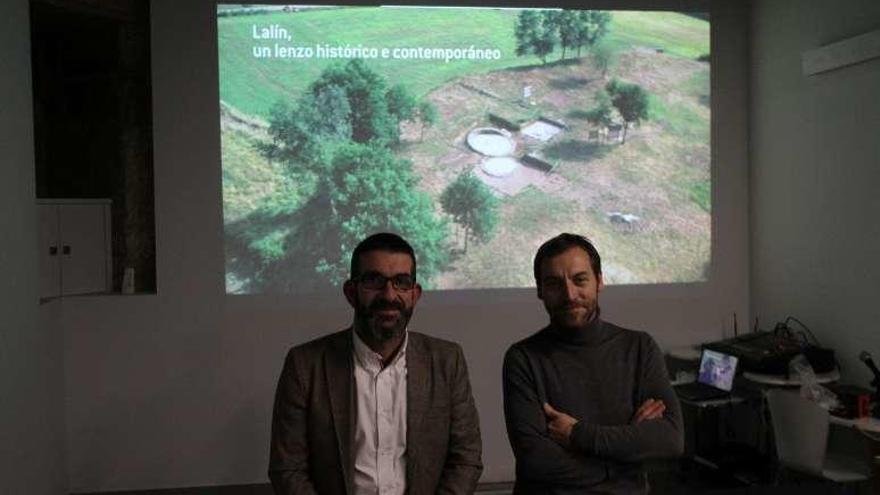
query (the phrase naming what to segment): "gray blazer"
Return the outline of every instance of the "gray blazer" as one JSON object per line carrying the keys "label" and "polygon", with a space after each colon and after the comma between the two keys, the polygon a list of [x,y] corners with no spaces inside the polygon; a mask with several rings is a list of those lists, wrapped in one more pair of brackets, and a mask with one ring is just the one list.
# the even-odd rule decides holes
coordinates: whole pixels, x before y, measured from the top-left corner
{"label": "gray blazer", "polygon": [[[273,414],[270,454],[269,475],[276,494],[351,494],[353,489],[354,435],[356,416],[354,405],[352,329],[346,329],[292,348],[287,355],[277,388]],[[408,495],[439,494],[471,494],[474,490],[482,470],[479,422],[460,345],[409,331],[407,349],[407,454],[406,481]]]}

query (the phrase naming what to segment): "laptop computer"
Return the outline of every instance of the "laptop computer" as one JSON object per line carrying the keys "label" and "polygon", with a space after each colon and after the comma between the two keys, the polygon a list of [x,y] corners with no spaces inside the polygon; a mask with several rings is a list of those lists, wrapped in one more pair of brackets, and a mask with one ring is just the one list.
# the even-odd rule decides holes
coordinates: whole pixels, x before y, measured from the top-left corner
{"label": "laptop computer", "polygon": [[738,358],[735,356],[703,348],[701,358],[697,381],[675,387],[676,392],[681,398],[693,401],[707,400],[725,398],[729,396],[732,389],[738,363]]}

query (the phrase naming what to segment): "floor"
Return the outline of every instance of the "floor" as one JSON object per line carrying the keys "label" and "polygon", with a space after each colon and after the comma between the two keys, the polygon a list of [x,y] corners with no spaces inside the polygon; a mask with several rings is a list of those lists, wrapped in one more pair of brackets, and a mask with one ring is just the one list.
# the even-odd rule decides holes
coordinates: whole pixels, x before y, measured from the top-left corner
{"label": "floor", "polygon": [[[718,495],[832,495],[841,494],[864,495],[880,493],[879,487],[871,484],[841,485],[806,479],[789,479],[779,484],[761,484],[746,486],[735,480],[726,479],[707,472],[691,471],[685,474],[677,471],[670,471],[651,475],[652,494],[664,495],[669,494],[681,495],[704,494],[708,493]],[[102,495],[272,495],[272,488],[267,484],[208,487],[118,492],[102,492]],[[506,495],[512,493],[512,486],[508,483],[481,484],[475,495]]]}

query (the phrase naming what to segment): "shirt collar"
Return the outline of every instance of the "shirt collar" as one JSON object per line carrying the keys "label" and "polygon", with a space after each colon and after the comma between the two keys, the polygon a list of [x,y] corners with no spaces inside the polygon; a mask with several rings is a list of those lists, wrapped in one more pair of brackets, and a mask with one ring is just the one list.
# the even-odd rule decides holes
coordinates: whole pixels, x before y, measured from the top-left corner
{"label": "shirt collar", "polygon": [[[356,331],[352,329],[355,357],[364,368],[372,372],[377,373],[383,369],[382,359],[381,355],[372,350],[359,336]],[[408,341],[408,329],[404,329],[404,339],[398,351],[388,366],[392,366],[397,367],[405,363],[405,357]]]}

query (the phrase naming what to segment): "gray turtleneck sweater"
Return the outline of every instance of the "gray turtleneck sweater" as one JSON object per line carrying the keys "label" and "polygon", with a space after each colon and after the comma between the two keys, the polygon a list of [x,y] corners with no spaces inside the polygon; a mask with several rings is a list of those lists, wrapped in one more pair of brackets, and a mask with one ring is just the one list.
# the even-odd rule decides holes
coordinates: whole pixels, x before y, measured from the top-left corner
{"label": "gray turtleneck sweater", "polygon": [[[585,330],[567,331],[549,326],[510,347],[505,356],[503,371],[504,408],[508,434],[516,459],[516,484],[514,492],[523,494],[644,493],[649,489],[640,463],[645,459],[679,456],[683,449],[683,433],[680,406],[669,381],[662,353],[653,339],[646,333],[624,329],[597,318]],[[548,437],[547,420],[542,409],[544,402],[577,419],[568,449]],[[667,408],[663,418],[631,424],[632,417],[640,405],[649,398],[663,400]]]}

